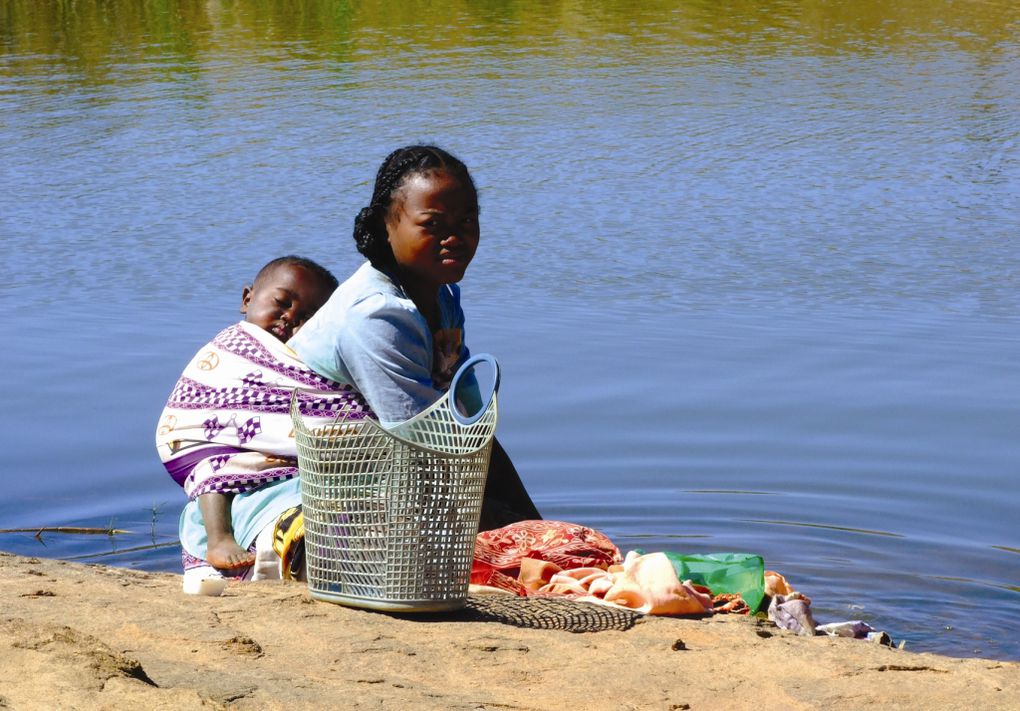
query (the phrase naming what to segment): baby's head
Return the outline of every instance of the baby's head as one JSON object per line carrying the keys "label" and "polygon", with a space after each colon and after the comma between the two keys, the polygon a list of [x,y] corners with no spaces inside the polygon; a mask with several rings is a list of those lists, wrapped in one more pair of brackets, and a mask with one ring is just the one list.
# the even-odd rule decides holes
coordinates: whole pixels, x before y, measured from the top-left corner
{"label": "baby's head", "polygon": [[240,312],[246,316],[246,321],[262,328],[284,342],[288,341],[298,330],[328,299],[339,283],[337,279],[326,269],[313,261],[292,255],[271,260],[258,272],[253,283],[244,287]]}
{"label": "baby's head", "polygon": [[[399,149],[389,155],[378,170],[371,202],[356,217],[353,235],[358,249],[376,268],[386,271],[407,267],[426,271],[425,276],[446,283],[459,280],[474,254],[478,237],[478,206],[477,191],[466,165],[448,152],[433,146],[414,145]],[[424,255],[407,255],[396,242],[405,242],[399,227],[402,220],[409,226],[413,248],[419,250],[426,240],[434,253],[432,263],[427,263]],[[412,201],[416,215],[402,214]],[[452,234],[461,239],[444,243]],[[419,265],[404,263],[417,258]]]}

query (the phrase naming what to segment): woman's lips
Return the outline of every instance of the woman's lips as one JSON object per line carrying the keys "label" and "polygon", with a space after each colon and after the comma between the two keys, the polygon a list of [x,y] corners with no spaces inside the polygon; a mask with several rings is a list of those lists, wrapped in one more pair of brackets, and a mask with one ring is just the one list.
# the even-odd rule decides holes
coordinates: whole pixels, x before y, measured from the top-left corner
{"label": "woman's lips", "polygon": [[445,266],[449,266],[465,264],[467,263],[467,254],[459,252],[457,253],[448,253],[440,255],[441,263]]}

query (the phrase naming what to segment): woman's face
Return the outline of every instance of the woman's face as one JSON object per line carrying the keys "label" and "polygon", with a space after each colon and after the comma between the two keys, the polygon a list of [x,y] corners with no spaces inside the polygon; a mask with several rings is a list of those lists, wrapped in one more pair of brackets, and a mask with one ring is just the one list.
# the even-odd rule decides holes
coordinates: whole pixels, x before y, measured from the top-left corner
{"label": "woman's face", "polygon": [[477,196],[472,186],[463,184],[459,179],[444,170],[408,176],[391,206],[386,222],[388,238],[401,278],[412,287],[431,288],[460,281],[476,251],[480,236],[479,229]]}

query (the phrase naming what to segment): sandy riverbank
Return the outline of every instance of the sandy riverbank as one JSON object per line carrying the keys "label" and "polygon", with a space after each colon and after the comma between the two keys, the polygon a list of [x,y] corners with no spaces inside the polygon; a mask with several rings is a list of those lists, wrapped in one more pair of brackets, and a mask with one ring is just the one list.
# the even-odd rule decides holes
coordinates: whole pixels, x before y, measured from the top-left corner
{"label": "sandy riverbank", "polygon": [[[370,708],[395,709],[855,709],[1020,708],[1020,664],[912,653],[852,640],[797,637],[748,618],[722,615],[706,619],[636,618],[626,613],[572,603],[543,605],[542,601],[474,599],[467,610],[442,617],[394,617],[313,601],[301,585],[284,583],[232,584],[221,598],[192,597],[182,594],[180,576],[0,554],[0,708],[133,709],[229,708],[234,709]],[[603,631],[570,632],[562,627]]]}

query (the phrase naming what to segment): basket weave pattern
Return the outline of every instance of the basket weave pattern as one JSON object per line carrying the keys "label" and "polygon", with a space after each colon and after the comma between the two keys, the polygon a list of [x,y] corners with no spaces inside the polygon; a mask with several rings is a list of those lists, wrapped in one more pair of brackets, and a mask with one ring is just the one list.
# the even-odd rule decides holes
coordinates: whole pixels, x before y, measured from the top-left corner
{"label": "basket weave pattern", "polygon": [[465,426],[451,416],[447,396],[419,415],[387,431],[371,418],[340,416],[329,426],[308,430],[296,408],[291,411],[297,445],[304,517],[307,573],[311,596],[331,602],[390,611],[424,612],[459,608],[465,603],[497,412],[495,396],[478,422]]}

